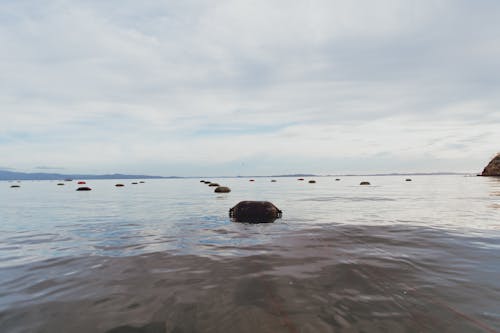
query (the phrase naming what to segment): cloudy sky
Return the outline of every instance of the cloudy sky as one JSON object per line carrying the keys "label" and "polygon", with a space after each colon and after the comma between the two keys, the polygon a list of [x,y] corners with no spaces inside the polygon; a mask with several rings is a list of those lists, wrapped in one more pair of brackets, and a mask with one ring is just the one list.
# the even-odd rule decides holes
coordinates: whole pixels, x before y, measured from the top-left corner
{"label": "cloudy sky", "polygon": [[500,148],[500,4],[496,0],[314,1],[232,0],[222,1],[88,1],[1,0],[0,6],[0,168],[25,171],[105,173],[116,172],[167,175],[256,175],[307,172],[329,174],[352,172],[479,171]]}

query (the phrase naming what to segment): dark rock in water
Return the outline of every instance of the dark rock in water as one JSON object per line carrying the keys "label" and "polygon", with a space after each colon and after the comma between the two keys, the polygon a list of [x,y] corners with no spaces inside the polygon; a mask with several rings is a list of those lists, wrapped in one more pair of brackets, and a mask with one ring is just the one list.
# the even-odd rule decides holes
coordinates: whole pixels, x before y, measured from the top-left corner
{"label": "dark rock in water", "polygon": [[84,181],[80,181],[76,184],[86,184],[86,182]]}
{"label": "dark rock in water", "polygon": [[408,178],[404,180],[408,182],[412,181],[412,179]]}
{"label": "dark rock in water", "polygon": [[138,182],[142,184],[146,182],[144,181],[140,181],[141,182]]}
{"label": "dark rock in water", "polygon": [[235,206],[229,210],[229,215],[234,222],[261,223],[269,223],[273,222],[282,216],[282,211],[278,209],[275,205],[270,202],[264,201],[242,201]]}
{"label": "dark rock in water", "polygon": [[307,182],[312,184],[317,182],[314,180],[310,180]]}
{"label": "dark rock in water", "polygon": [[70,182],[74,180],[71,179],[66,179],[63,181]]}
{"label": "dark rock in water", "polygon": [[209,186],[212,187],[216,187],[221,186],[217,183],[210,183]]}
{"label": "dark rock in water", "polygon": [[208,181],[204,181],[205,184],[210,184],[212,182]]}
{"label": "dark rock in water", "polygon": [[489,163],[484,169],[481,175],[484,176],[500,176],[500,153],[498,153]]}
{"label": "dark rock in water", "polygon": [[364,181],[363,181],[359,184],[362,185],[371,185],[370,182]]}
{"label": "dark rock in water", "polygon": [[91,191],[91,188],[89,187],[80,187],[75,190],[77,191]]}
{"label": "dark rock in water", "polygon": [[132,182],[131,184],[135,185],[139,183],[136,182]]}
{"label": "dark rock in water", "polygon": [[277,182],[277,181],[273,179],[273,180],[270,181],[272,182]]}
{"label": "dark rock in water", "polygon": [[296,180],[300,181],[304,181],[304,178],[299,178]]}
{"label": "dark rock in water", "polygon": [[340,179],[338,178],[336,179],[334,180],[336,181],[340,181]]}
{"label": "dark rock in water", "polygon": [[64,186],[66,184],[62,183],[59,183],[56,185],[60,186]]}
{"label": "dark rock in water", "polygon": [[256,181],[253,179],[248,180],[251,182],[252,182]]}
{"label": "dark rock in water", "polygon": [[20,188],[20,185],[12,185],[9,187],[14,188]]}
{"label": "dark rock in water", "polygon": [[204,180],[200,180],[200,183],[204,183],[205,181]]}
{"label": "dark rock in water", "polygon": [[123,187],[126,185],[122,184],[116,184],[115,187]]}
{"label": "dark rock in water", "polygon": [[231,189],[228,187],[221,186],[217,187],[214,191],[216,193],[227,193],[231,192]]}

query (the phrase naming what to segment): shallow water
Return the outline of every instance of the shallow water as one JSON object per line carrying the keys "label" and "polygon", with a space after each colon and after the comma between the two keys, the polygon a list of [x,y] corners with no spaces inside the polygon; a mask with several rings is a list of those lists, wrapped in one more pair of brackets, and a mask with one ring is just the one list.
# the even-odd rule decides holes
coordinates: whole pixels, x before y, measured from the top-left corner
{"label": "shallow water", "polygon": [[[318,178],[315,185],[285,177],[272,184],[267,178],[258,178],[252,183],[245,179],[209,179],[231,187],[232,193],[218,194],[197,179],[167,180],[147,180],[145,184],[131,185],[131,181],[118,181],[127,184],[122,188],[114,188],[115,181],[86,181],[92,192],[75,192],[76,182],[58,186],[56,181],[22,182],[20,188],[12,189],[9,182],[0,182],[0,332],[350,332],[497,332],[500,328],[500,179],[456,176],[414,176],[412,182],[405,182],[403,177],[379,177],[343,177],[339,183],[328,177]],[[271,224],[252,225],[230,222],[227,210],[241,200],[270,200],[283,211],[283,218]],[[373,186],[358,186],[360,180],[369,180]]]}

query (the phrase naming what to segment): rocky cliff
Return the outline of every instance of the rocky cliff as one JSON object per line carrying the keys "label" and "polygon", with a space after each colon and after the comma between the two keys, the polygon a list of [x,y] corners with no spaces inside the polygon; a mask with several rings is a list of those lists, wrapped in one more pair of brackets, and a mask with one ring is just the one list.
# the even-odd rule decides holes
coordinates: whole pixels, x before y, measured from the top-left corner
{"label": "rocky cliff", "polygon": [[484,169],[481,175],[484,176],[500,176],[500,153],[498,153],[489,163]]}

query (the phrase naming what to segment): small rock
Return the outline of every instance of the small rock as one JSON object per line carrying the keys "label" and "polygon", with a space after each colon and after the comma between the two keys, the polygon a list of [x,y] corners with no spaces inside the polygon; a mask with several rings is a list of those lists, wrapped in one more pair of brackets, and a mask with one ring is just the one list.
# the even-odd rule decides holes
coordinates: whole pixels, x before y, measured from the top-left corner
{"label": "small rock", "polygon": [[20,185],[12,185],[9,187],[14,188],[20,188]]}
{"label": "small rock", "polygon": [[80,187],[75,190],[77,191],[91,191],[91,188],[89,187]]}
{"label": "small rock", "polygon": [[409,178],[408,178],[404,180],[407,182],[411,182],[413,180]]}
{"label": "small rock", "polygon": [[370,182],[366,181],[363,181],[359,184],[362,185],[371,185]]}
{"label": "small rock", "polygon": [[221,186],[217,187],[214,191],[216,193],[227,193],[231,192],[231,189],[228,187]]}
{"label": "small rock", "polygon": [[217,183],[211,183],[210,182],[209,187],[216,187],[221,186]]}
{"label": "small rock", "polygon": [[84,181],[80,181],[76,184],[86,184],[86,182]]}
{"label": "small rock", "polygon": [[307,182],[312,184],[317,182],[314,180],[310,180]]}
{"label": "small rock", "polygon": [[132,182],[131,184],[135,185],[139,183],[136,182]]}
{"label": "small rock", "polygon": [[60,186],[64,186],[66,184],[62,183],[59,183],[56,185]]}
{"label": "small rock", "polygon": [[304,181],[304,178],[298,178],[298,181]]}
{"label": "small rock", "polygon": [[277,181],[273,179],[273,180],[270,181],[272,182],[277,182]]}
{"label": "small rock", "polygon": [[340,181],[340,179],[338,178],[336,178],[335,181]]}
{"label": "small rock", "polygon": [[126,185],[122,184],[116,184],[115,187],[123,187]]}

